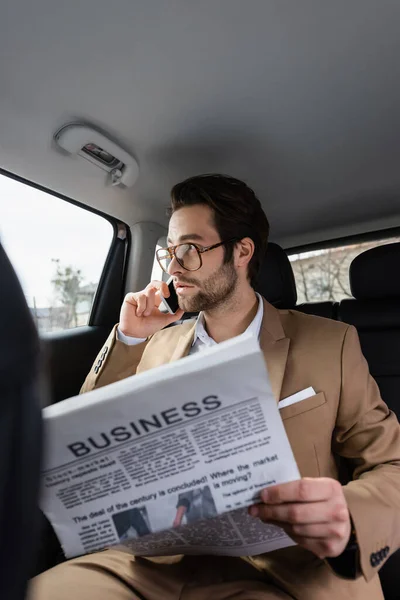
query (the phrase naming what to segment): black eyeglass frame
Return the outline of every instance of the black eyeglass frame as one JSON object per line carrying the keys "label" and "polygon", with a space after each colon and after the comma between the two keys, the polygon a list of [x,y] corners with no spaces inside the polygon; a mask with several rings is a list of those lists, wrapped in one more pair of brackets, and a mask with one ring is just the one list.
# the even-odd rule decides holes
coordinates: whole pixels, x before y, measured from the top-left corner
{"label": "black eyeglass frame", "polygon": [[[156,251],[156,255],[159,265],[164,272],[168,274],[168,270],[165,269],[161,263],[161,261],[168,257],[164,257],[160,260],[159,253],[163,252],[167,252],[171,261],[175,258],[180,266],[184,269],[188,271],[195,271],[199,270],[202,266],[202,254],[209,251],[229,243],[238,241],[238,238],[233,238],[228,240],[217,243],[209,246],[203,247],[196,244],[192,242],[183,242],[183,243],[165,248],[160,248]],[[176,249],[184,245],[193,246],[196,250],[198,254],[199,258],[200,265],[195,269],[189,269],[183,265],[180,259],[176,255]]]}

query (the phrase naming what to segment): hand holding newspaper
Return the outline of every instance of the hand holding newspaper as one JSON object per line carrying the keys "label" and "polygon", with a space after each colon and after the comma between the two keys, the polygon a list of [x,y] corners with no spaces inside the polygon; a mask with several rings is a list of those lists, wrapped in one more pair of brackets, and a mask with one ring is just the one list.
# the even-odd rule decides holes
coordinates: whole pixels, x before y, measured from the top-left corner
{"label": "hand holding newspaper", "polygon": [[294,480],[300,477],[271,389],[264,358],[255,337],[241,336],[205,351],[64,401],[43,410],[47,443],[42,479],[41,507],[52,524],[68,558],[122,543],[138,555],[200,554],[255,555],[295,544],[280,528],[264,523],[247,515],[247,507],[258,501],[260,491],[267,486]]}

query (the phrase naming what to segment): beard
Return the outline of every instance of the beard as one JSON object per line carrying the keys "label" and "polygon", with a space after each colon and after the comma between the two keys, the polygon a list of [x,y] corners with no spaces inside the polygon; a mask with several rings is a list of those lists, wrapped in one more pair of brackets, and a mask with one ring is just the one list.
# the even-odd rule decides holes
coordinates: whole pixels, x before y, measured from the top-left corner
{"label": "beard", "polygon": [[185,297],[179,297],[179,307],[186,312],[191,312],[210,311],[219,308],[230,300],[236,291],[238,276],[232,262],[224,264],[214,273],[201,283],[195,279],[180,279],[181,282],[198,286],[200,289],[195,295],[189,298]]}

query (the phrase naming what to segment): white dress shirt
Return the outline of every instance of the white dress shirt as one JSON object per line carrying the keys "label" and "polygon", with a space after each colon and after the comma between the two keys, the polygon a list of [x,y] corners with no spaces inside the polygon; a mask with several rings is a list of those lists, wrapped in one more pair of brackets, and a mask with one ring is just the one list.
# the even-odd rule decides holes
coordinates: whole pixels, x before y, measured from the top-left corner
{"label": "white dress shirt", "polygon": [[[205,349],[213,346],[217,344],[215,340],[209,336],[204,326],[204,316],[202,312],[200,312],[197,318],[195,327],[194,338],[189,354],[191,355],[200,352]],[[254,318],[246,330],[243,334],[250,333],[259,340],[260,331],[263,315],[263,302],[261,296],[257,293],[259,304],[257,312]],[[135,345],[146,341],[146,338],[137,338],[125,335],[117,328],[117,339],[122,342],[128,345]]]}

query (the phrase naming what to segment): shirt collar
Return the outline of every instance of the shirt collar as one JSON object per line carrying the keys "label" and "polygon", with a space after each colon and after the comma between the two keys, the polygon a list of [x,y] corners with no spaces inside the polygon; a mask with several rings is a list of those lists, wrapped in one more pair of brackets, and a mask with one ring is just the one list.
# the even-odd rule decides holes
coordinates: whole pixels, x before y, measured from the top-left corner
{"label": "shirt collar", "polygon": [[[216,344],[215,340],[209,336],[204,326],[204,315],[201,311],[196,321],[194,336],[192,346],[199,343],[208,346],[212,346]],[[257,312],[254,318],[244,333],[251,333],[257,340],[259,337],[264,311],[263,302],[260,294],[256,293],[259,303]]]}

